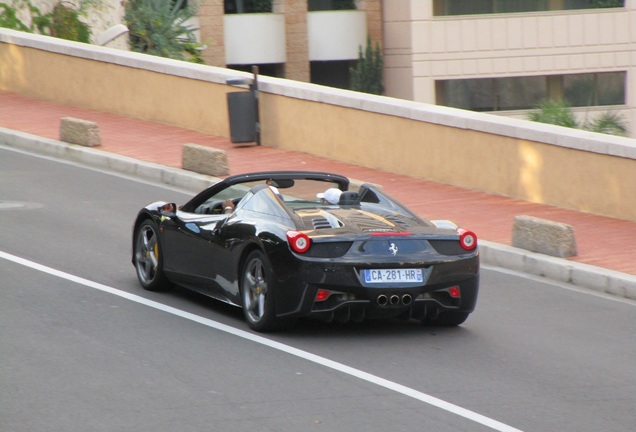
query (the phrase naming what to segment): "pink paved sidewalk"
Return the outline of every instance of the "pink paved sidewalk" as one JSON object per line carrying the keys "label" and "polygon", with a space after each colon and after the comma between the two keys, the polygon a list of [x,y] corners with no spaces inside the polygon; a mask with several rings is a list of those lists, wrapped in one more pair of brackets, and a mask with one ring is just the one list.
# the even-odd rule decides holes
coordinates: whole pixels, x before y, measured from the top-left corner
{"label": "pink paved sidewalk", "polygon": [[101,150],[152,162],[180,168],[182,144],[194,143],[226,150],[231,174],[255,171],[291,169],[328,171],[343,174],[351,178],[380,184],[390,193],[423,217],[433,219],[450,219],[476,232],[480,238],[510,246],[513,220],[516,215],[528,215],[570,224],[575,228],[579,255],[570,260],[636,275],[635,247],[630,239],[636,238],[636,222],[599,216],[512,199],[381,171],[298,152],[282,150],[265,146],[241,146],[230,143],[228,139],[177,127],[44,101],[6,92],[0,92],[0,127],[24,132],[53,139],[59,139],[59,126],[61,117],[74,117],[98,123],[102,140]]}

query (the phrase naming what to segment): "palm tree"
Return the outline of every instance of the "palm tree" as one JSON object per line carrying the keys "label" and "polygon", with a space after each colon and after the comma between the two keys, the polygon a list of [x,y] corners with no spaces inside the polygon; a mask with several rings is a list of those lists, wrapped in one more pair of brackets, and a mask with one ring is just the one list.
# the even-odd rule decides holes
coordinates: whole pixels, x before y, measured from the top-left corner
{"label": "palm tree", "polygon": [[187,24],[188,20],[195,16],[197,10],[185,4],[184,0],[167,1],[163,0],[131,0],[126,4],[125,19],[130,32],[129,34],[131,50],[173,59],[193,61],[199,63],[203,63],[199,50],[200,46],[196,40],[194,29]]}

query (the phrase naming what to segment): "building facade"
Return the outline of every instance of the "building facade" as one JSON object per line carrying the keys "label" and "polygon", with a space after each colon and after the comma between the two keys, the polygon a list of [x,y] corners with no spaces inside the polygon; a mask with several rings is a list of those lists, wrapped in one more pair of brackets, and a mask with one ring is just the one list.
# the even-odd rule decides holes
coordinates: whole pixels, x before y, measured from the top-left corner
{"label": "building facade", "polygon": [[543,99],[562,100],[571,106],[581,121],[593,118],[603,112],[617,112],[626,122],[633,138],[636,134],[636,0],[383,0],[385,83],[386,95],[423,102],[522,118]]}
{"label": "building facade", "polygon": [[[606,112],[618,113],[630,129],[629,136],[636,137],[636,0],[189,0],[198,5],[198,15],[192,23],[205,50],[201,51],[206,64],[249,71],[253,65],[259,65],[262,74],[349,89],[349,70],[358,58],[359,49],[365,46],[368,38],[383,49],[385,95],[393,97],[519,118],[523,118],[544,99],[562,100],[571,106],[582,123]],[[123,21],[125,1],[86,2],[75,1],[89,6],[85,15],[95,35]],[[44,12],[51,9],[58,0],[32,0]],[[122,37],[108,44],[113,47],[127,49],[126,38]]]}
{"label": "building facade", "polygon": [[254,65],[258,65],[263,73],[273,76],[340,87],[348,87],[349,68],[358,58],[360,46],[365,48],[368,36],[373,42],[382,43],[381,0],[267,0],[263,1],[233,0],[204,0],[200,5],[198,14],[201,42],[207,47],[203,53],[206,64],[248,70]]}

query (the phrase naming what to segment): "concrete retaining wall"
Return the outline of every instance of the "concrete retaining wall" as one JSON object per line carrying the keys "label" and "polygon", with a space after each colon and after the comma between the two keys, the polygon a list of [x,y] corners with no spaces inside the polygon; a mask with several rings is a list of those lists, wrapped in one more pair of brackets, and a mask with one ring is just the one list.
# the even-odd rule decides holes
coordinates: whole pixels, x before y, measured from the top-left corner
{"label": "concrete retaining wall", "polygon": [[[261,92],[260,105],[263,144],[306,152],[397,173],[544,204],[602,215],[636,221],[636,140],[567,129],[554,126],[324,87],[262,76],[259,81]],[[227,78],[250,75],[224,69],[187,63],[41,36],[0,29],[0,90],[169,124],[227,137],[229,133],[226,93],[237,89],[224,84]]]}

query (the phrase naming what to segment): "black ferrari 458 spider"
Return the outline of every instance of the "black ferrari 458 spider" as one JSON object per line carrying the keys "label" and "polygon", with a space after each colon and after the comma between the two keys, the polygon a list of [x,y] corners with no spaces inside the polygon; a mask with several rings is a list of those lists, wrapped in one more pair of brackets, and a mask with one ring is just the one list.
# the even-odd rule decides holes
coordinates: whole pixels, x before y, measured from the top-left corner
{"label": "black ferrari 458 spider", "polygon": [[364,184],[354,191],[349,191],[350,181],[341,175],[318,172],[273,171],[231,176],[207,188],[181,207],[173,203],[155,202],[140,210],[134,224],[132,260],[141,284],[147,290],[162,290],[177,284],[242,308],[248,325],[256,331],[268,331],[291,325],[300,316],[340,322],[395,318],[414,319],[433,325],[455,326],[464,322],[475,307],[479,283],[479,260],[476,235],[448,221],[430,221],[422,219],[374,185]]}

